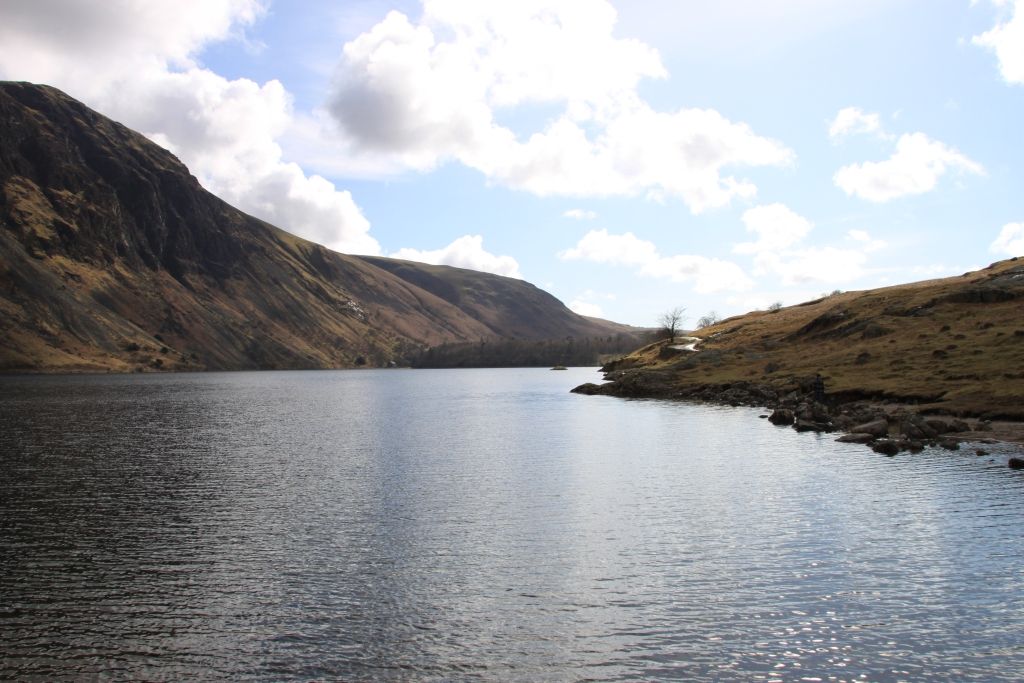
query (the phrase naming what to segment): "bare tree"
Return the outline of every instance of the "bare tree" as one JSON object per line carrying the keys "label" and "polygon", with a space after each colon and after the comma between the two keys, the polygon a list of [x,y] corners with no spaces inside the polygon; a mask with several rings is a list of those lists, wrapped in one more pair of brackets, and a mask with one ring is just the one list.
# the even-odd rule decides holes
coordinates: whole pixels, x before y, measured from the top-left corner
{"label": "bare tree", "polygon": [[698,329],[702,329],[716,324],[721,321],[719,314],[712,310],[700,318],[697,325]]}
{"label": "bare tree", "polygon": [[681,307],[676,307],[662,314],[659,319],[660,330],[663,337],[667,337],[670,341],[674,339],[677,334],[680,330],[684,317],[685,308]]}
{"label": "bare tree", "polygon": [[774,313],[782,309],[783,305],[781,301],[776,301],[769,306],[768,309],[769,312]]}

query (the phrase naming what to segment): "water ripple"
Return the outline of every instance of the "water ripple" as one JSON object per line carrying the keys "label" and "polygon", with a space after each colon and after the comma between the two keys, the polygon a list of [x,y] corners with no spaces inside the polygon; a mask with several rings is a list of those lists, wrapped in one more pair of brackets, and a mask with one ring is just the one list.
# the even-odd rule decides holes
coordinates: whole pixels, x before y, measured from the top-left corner
{"label": "water ripple", "polygon": [[884,459],[866,449],[773,427],[749,410],[569,395],[566,388],[591,378],[588,370],[251,373],[128,377],[0,378],[0,539],[0,679],[463,680],[1009,681],[1024,679],[1021,507],[1024,477],[1007,469],[1001,446],[985,457],[940,451]]}

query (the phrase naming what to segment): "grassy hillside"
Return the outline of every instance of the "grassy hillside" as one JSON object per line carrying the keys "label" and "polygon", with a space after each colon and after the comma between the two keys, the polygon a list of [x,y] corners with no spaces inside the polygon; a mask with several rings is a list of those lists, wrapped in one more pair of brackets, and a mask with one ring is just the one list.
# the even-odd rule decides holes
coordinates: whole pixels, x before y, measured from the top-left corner
{"label": "grassy hillside", "polygon": [[23,83],[0,83],[0,371],[31,372],[353,367],[406,363],[430,346],[488,339],[603,337],[629,328],[576,315],[553,297],[520,280],[454,268],[341,255],[238,211],[206,191],[173,154],[53,88]]}
{"label": "grassy hillside", "polygon": [[682,351],[664,342],[649,345],[605,367],[614,383],[603,392],[624,395],[678,396],[712,388],[725,392],[735,385],[750,385],[779,394],[802,387],[818,371],[824,376],[829,395],[836,402],[873,399],[915,404],[919,410],[1024,420],[1024,260],[1015,258],[957,277],[926,281],[866,291],[842,293],[772,312],[759,311],[732,318],[692,333],[701,340],[695,352]]}

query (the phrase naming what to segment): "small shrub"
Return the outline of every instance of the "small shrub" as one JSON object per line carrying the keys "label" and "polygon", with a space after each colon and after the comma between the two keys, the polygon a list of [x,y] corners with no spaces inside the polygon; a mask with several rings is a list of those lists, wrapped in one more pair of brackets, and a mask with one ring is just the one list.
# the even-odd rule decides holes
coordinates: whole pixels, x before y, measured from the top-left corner
{"label": "small shrub", "polygon": [[699,330],[716,324],[721,320],[720,316],[715,311],[711,311],[699,319],[697,326]]}

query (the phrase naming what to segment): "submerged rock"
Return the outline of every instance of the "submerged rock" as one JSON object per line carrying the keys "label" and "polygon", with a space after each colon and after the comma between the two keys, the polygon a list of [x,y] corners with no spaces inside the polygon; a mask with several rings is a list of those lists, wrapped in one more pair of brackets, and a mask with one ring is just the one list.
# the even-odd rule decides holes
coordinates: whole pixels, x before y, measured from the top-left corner
{"label": "submerged rock", "polygon": [[893,456],[900,452],[900,447],[898,442],[890,439],[883,439],[876,442],[872,445],[872,449],[876,452],[889,456]]}
{"label": "submerged rock", "polygon": [[812,420],[798,419],[793,427],[799,432],[806,432],[810,431],[817,432],[828,432],[835,431],[831,424],[823,422],[817,422]]}
{"label": "submerged rock", "polygon": [[866,444],[873,442],[875,437],[867,433],[848,433],[836,439],[837,442],[845,443]]}

